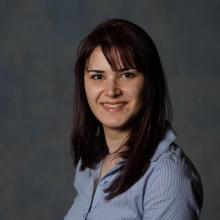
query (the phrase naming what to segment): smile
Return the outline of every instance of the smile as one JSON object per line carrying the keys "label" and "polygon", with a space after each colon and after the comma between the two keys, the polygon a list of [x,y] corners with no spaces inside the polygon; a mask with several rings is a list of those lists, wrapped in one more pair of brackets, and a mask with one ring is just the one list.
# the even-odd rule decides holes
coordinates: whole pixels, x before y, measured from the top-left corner
{"label": "smile", "polygon": [[126,103],[123,102],[123,103],[112,104],[108,103],[102,103],[103,108],[108,111],[111,112],[117,112],[122,110],[126,104]]}

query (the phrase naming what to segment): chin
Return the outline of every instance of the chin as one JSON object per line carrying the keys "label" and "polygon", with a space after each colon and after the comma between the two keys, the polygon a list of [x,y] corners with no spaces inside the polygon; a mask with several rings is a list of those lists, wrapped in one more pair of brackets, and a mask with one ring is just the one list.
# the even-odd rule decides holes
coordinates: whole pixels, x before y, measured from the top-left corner
{"label": "chin", "polygon": [[104,123],[100,122],[104,125],[102,126],[113,130],[126,130],[126,124],[128,123],[124,122],[121,122],[121,123],[118,121],[114,122],[110,122],[106,123],[108,122],[102,122]]}
{"label": "chin", "polygon": [[123,124],[122,123],[114,122],[100,122],[102,123],[104,127],[114,128],[118,128],[123,126]]}

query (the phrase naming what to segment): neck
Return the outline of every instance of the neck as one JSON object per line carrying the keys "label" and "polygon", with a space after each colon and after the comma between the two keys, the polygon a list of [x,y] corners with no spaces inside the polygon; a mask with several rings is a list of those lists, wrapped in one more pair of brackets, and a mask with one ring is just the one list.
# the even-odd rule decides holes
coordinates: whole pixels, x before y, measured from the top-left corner
{"label": "neck", "polygon": [[[123,151],[124,147],[121,148],[122,145],[125,142],[129,135],[130,131],[130,130],[123,131],[119,130],[110,129],[110,128],[103,127],[106,141],[109,150],[109,154],[113,154],[118,151],[118,152]],[[120,147],[121,149],[119,150]]]}

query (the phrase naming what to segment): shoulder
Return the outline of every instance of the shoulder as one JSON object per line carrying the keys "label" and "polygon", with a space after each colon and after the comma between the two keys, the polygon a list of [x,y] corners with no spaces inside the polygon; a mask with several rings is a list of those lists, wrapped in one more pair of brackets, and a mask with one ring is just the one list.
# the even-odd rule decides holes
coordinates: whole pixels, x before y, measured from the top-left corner
{"label": "shoulder", "polygon": [[188,190],[192,187],[195,188],[199,191],[202,191],[201,179],[199,174],[195,167],[191,161],[182,150],[179,146],[172,142],[167,149],[154,161],[152,161],[152,167],[151,180],[155,179],[157,183],[163,188],[167,187],[172,193],[176,194],[182,192],[186,197],[189,192]]}
{"label": "shoulder", "polygon": [[192,187],[197,189],[202,193],[202,189],[201,180],[200,176],[195,167],[191,161],[179,146],[174,143],[176,136],[172,128],[168,128],[164,136],[163,140],[159,143],[155,152],[151,160],[150,169],[151,167],[151,172],[150,179],[156,179],[159,184],[163,184],[164,186],[168,185],[172,185],[172,192],[178,193],[181,188],[183,194],[187,187]]}
{"label": "shoulder", "polygon": [[179,146],[173,142],[168,146],[166,148],[163,152],[160,152],[160,154],[156,159],[151,162],[154,168],[154,170],[161,171],[162,171],[170,175],[185,177],[192,178],[200,178],[198,173],[195,167],[191,161]]}
{"label": "shoulder", "polygon": [[[200,177],[196,169],[190,160],[181,149],[181,148],[174,143],[171,143],[166,149],[157,156],[155,160],[151,162],[151,172],[148,178],[146,185],[145,196],[144,201],[146,209],[156,209],[161,210],[161,213],[169,215],[170,211],[175,208],[181,208],[182,212],[184,212],[184,215],[192,216],[198,216],[200,212],[202,204],[203,197],[203,193],[201,181]],[[179,212],[178,218],[182,219]]]}

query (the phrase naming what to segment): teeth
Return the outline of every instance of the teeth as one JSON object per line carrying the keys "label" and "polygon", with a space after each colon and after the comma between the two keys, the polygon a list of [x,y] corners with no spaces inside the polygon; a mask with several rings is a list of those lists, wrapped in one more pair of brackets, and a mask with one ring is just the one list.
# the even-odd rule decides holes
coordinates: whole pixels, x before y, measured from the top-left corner
{"label": "teeth", "polygon": [[107,106],[105,107],[116,109],[121,107],[125,104],[121,103],[123,104],[104,104],[104,106]]}

